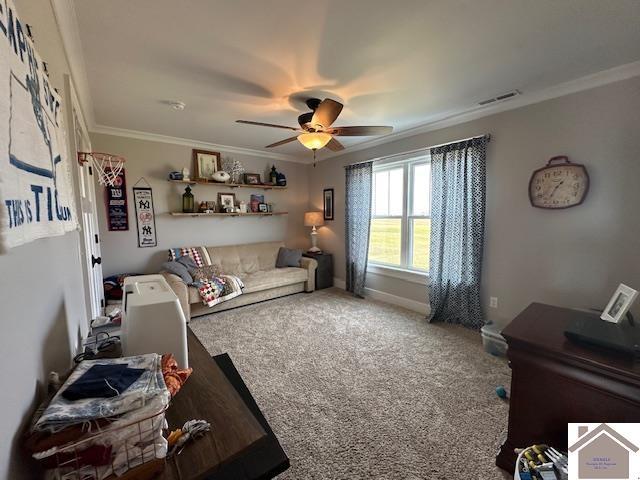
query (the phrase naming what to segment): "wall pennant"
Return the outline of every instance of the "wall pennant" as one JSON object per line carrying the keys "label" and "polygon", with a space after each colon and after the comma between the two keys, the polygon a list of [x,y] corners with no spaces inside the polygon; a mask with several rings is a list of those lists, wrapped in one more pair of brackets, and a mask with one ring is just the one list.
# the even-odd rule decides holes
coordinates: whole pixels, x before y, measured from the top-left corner
{"label": "wall pennant", "polygon": [[129,231],[128,212],[125,172],[123,168],[118,174],[113,186],[106,186],[105,191],[107,214],[108,231]]}
{"label": "wall pennant", "polygon": [[138,235],[138,247],[142,248],[149,247],[153,247],[157,246],[157,240],[154,208],[153,203],[152,190],[150,186],[144,187],[136,187],[141,180],[148,184],[144,178],[143,178],[134,185],[133,191]]}

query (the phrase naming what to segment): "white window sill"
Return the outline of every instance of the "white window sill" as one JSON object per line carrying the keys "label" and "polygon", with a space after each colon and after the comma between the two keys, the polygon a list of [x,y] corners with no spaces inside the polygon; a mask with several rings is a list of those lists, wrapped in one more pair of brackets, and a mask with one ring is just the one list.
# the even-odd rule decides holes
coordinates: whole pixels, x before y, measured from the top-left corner
{"label": "white window sill", "polygon": [[422,285],[428,285],[429,281],[429,277],[427,272],[422,272],[396,267],[378,264],[367,263],[367,271],[374,274],[395,278]]}

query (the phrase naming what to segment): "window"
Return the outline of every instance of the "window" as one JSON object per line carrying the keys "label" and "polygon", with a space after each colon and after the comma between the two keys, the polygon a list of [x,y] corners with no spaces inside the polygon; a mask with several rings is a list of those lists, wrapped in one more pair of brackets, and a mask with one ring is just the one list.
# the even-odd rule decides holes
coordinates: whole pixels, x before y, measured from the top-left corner
{"label": "window", "polygon": [[371,264],[426,272],[429,268],[430,215],[431,193],[431,166],[426,156],[417,156],[400,162],[374,167],[373,184],[373,199],[368,262]]}

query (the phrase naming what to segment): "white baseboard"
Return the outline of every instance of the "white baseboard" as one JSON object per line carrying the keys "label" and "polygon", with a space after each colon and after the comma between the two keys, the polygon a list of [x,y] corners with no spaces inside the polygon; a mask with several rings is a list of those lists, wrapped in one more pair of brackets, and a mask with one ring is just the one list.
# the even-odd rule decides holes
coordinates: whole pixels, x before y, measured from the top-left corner
{"label": "white baseboard", "polygon": [[341,289],[346,290],[346,284],[345,280],[339,279],[341,278],[334,277],[333,281],[334,283],[334,287],[340,288]]}
{"label": "white baseboard", "polygon": [[403,307],[421,314],[428,315],[430,312],[430,306],[426,303],[420,302],[373,289],[367,287],[365,290],[365,296],[373,299],[387,303]]}
{"label": "white baseboard", "polygon": [[[376,300],[403,307],[421,314],[428,315],[430,312],[430,308],[429,304],[412,300],[377,290],[366,287],[365,290],[366,297]],[[346,289],[346,283],[344,280],[334,277],[334,287]]]}

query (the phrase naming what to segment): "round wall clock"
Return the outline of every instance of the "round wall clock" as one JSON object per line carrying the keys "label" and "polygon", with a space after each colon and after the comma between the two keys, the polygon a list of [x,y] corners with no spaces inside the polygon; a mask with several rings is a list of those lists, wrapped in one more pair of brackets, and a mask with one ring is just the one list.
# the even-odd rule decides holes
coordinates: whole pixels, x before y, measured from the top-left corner
{"label": "round wall clock", "polygon": [[532,206],[539,208],[552,209],[562,209],[572,207],[582,203],[589,189],[589,177],[585,166],[570,162],[567,156],[557,156],[550,159],[546,166],[533,172],[529,184],[529,196]]}

